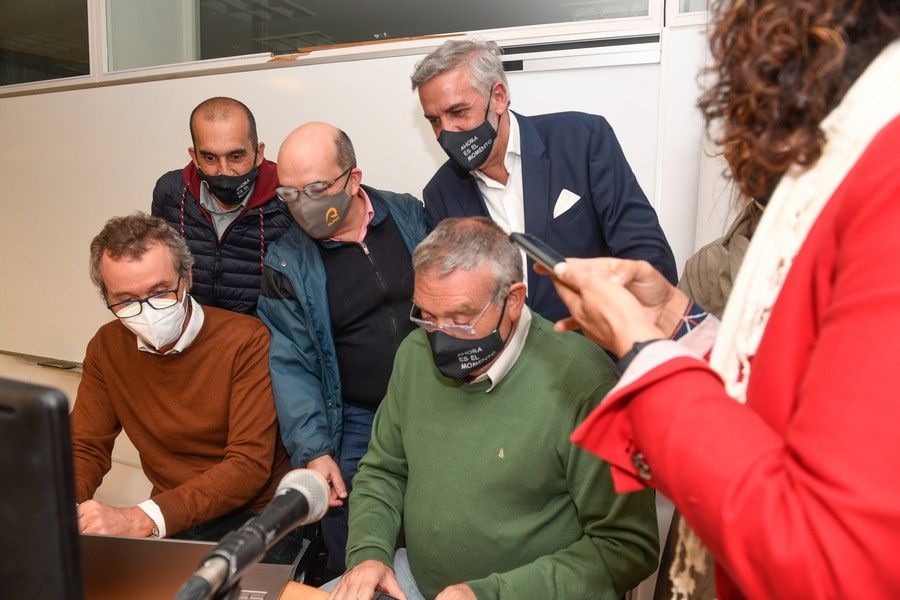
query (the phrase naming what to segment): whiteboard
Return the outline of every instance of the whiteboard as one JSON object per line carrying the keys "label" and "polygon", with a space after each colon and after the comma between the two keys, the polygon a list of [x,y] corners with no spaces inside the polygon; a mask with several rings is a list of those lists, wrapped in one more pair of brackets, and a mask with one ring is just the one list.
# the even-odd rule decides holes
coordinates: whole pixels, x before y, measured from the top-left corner
{"label": "whiteboard", "polygon": [[[108,218],[149,209],[153,185],[163,172],[186,165],[190,140],[187,122],[191,109],[205,98],[222,95],[242,99],[254,113],[267,158],[275,160],[281,140],[296,126],[308,120],[326,120],[345,130],[354,143],[364,182],[376,187],[421,195],[421,189],[445,158],[422,115],[416,94],[410,90],[409,75],[420,54],[202,76],[65,91],[0,99],[0,128],[5,144],[0,169],[3,185],[4,232],[0,239],[0,350],[80,361],[89,340],[100,325],[111,319],[88,275],[89,244]],[[602,114],[609,119],[645,192],[659,209],[656,188],[660,63],[509,73],[512,108],[527,115],[569,109]],[[684,155],[688,170],[697,162],[697,152]],[[683,223],[693,236],[693,220]]]}

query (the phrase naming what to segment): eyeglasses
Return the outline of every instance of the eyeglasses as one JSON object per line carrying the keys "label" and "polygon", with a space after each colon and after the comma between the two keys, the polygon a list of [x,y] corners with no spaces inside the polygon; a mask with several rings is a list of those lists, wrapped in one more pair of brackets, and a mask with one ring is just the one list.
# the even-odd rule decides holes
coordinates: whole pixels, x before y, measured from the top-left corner
{"label": "eyeglasses", "polygon": [[[338,180],[346,174],[349,182],[350,173],[354,167],[352,166],[329,181],[318,181],[307,184],[300,190],[294,187],[284,186],[276,188],[276,194],[282,202],[291,203],[299,200],[302,195],[311,200],[315,200],[323,197],[329,188]],[[346,186],[347,182],[343,184]]]}
{"label": "eyeglasses", "polygon": [[113,304],[107,304],[107,308],[113,312],[117,318],[127,318],[135,316],[141,313],[143,304],[146,303],[156,310],[160,310],[171,307],[179,301],[177,295],[183,275],[179,275],[175,289],[159,292],[141,299],[129,300]]}
{"label": "eyeglasses", "polygon": [[423,328],[430,333],[439,330],[452,336],[457,335],[470,336],[474,334],[475,330],[475,325],[478,321],[486,312],[489,307],[497,298],[499,294],[499,289],[491,297],[487,303],[477,316],[467,324],[446,323],[442,325],[439,325],[433,321],[427,320],[421,318],[421,309],[413,303],[411,308],[409,317],[410,321]]}

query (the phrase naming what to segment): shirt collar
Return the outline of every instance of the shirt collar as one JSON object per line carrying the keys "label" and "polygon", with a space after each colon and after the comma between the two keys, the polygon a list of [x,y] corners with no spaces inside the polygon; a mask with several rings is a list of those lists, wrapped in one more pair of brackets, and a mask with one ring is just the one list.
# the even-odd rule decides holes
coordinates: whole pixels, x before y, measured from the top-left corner
{"label": "shirt collar", "polygon": [[522,351],[529,332],[532,319],[530,309],[523,305],[521,314],[514,332],[504,348],[485,373],[474,378],[470,383],[476,383],[486,380],[490,380],[490,386],[485,391],[489,392],[499,384],[516,362]]}
{"label": "shirt collar", "polygon": [[[204,314],[201,305],[191,296],[189,296],[191,303],[191,311],[189,316],[187,326],[173,348],[165,353],[167,355],[181,353],[193,342],[201,330],[204,320]],[[156,354],[161,354],[153,348],[145,344],[143,340],[137,335],[137,346],[140,351]]]}
{"label": "shirt collar", "polygon": [[362,243],[365,239],[368,228],[374,216],[374,211],[372,203],[366,191],[360,186],[358,189],[358,194],[364,200],[365,216],[359,230],[356,241],[358,243]]}
{"label": "shirt collar", "polygon": [[[388,214],[388,210],[378,203],[373,201],[361,185],[359,188],[359,196],[363,199],[366,215],[364,219],[355,243],[360,244],[364,241],[370,226],[376,226],[380,224]],[[342,241],[329,238],[321,241],[320,242],[324,248],[335,248],[347,243]]]}
{"label": "shirt collar", "polygon": [[[504,160],[504,166],[508,174],[511,173],[517,161],[521,155],[521,144],[520,129],[513,111],[507,111],[509,118],[509,132]],[[485,182],[493,180],[486,176],[480,171],[476,169],[470,172],[477,178]]]}

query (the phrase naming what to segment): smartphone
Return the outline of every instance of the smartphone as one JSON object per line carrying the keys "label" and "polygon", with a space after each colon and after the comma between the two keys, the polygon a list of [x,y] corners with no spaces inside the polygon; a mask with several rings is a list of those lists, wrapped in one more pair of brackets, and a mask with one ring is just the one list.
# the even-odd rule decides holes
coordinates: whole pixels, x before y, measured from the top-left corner
{"label": "smartphone", "polygon": [[565,261],[565,257],[560,254],[541,239],[528,233],[513,232],[509,236],[510,240],[524,250],[526,254],[536,262],[542,265],[552,272],[555,266],[559,263]]}

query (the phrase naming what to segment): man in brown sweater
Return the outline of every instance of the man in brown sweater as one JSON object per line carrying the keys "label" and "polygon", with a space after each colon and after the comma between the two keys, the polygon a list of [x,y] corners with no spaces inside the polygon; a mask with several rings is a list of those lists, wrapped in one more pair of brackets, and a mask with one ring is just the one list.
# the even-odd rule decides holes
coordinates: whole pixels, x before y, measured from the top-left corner
{"label": "man in brown sweater", "polygon": [[[271,498],[281,477],[290,467],[278,436],[268,365],[269,334],[263,324],[253,317],[200,305],[190,297],[192,256],[181,237],[160,218],[139,214],[110,220],[91,244],[91,276],[116,319],[102,326],[87,347],[82,376],[71,420],[79,525],[81,532],[130,536],[172,536],[217,539],[259,511]],[[130,508],[119,508],[91,499],[109,468],[114,439],[123,427],[139,452],[143,469],[153,486],[149,499]]]}

